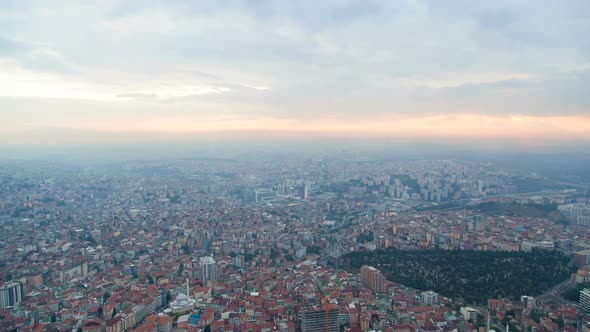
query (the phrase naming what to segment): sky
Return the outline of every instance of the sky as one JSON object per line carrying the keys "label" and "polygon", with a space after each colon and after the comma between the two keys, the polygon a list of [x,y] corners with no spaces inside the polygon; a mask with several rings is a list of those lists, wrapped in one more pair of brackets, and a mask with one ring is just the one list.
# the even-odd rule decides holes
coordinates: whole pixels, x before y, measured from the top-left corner
{"label": "sky", "polygon": [[125,141],[188,135],[222,135],[226,133],[264,133],[268,139],[286,134],[361,137],[512,140],[526,145],[538,142],[574,142],[590,140],[590,1],[501,1],[400,1],[395,0],[253,1],[108,0],[94,1],[60,0],[1,0],[0,5],[0,144],[29,144]]}

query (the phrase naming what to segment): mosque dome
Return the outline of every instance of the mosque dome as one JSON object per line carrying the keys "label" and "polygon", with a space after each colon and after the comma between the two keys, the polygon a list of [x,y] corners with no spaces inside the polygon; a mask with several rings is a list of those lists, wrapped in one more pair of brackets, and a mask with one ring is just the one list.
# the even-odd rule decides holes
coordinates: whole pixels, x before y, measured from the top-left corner
{"label": "mosque dome", "polygon": [[186,295],[182,293],[179,293],[176,298],[175,301],[176,305],[181,305],[179,306],[187,305],[188,303],[188,299]]}

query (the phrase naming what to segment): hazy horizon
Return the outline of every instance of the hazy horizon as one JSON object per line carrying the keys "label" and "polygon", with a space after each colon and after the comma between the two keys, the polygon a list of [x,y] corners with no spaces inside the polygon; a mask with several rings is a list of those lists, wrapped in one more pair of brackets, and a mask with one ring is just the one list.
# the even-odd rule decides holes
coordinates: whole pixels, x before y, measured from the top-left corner
{"label": "hazy horizon", "polygon": [[515,160],[536,157],[549,161],[553,159],[576,161],[590,159],[588,152],[590,142],[586,140],[573,141],[569,140],[528,140],[504,138],[466,138],[447,137],[434,139],[410,137],[406,138],[332,134],[291,132],[255,131],[171,134],[163,133],[138,133],[111,132],[106,138],[100,133],[90,133],[83,131],[61,130],[50,130],[27,135],[28,141],[11,144],[0,144],[0,160],[91,161],[160,160],[199,159],[217,158],[237,160],[250,159],[264,160],[281,159],[301,160],[317,158],[324,159],[374,160],[441,159],[450,159],[488,161]]}

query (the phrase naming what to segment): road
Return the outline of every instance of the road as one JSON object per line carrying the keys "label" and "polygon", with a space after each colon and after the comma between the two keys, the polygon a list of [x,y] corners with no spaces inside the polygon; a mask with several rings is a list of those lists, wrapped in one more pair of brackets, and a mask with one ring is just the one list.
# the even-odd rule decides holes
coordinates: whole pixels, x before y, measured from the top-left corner
{"label": "road", "polygon": [[541,295],[536,297],[537,301],[546,302],[551,302],[559,304],[566,304],[577,305],[577,303],[567,300],[561,297],[561,294],[570,287],[575,285],[575,282],[569,279],[556,285]]}

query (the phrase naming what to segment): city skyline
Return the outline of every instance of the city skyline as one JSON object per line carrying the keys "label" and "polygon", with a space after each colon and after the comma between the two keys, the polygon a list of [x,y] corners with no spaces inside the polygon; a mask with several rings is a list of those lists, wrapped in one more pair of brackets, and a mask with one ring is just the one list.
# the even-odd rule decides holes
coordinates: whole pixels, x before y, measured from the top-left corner
{"label": "city skyline", "polygon": [[399,138],[414,140],[463,139],[510,140],[523,147],[539,149],[554,141],[564,145],[590,140],[590,100],[586,89],[590,82],[590,46],[583,38],[590,25],[584,14],[589,10],[587,1],[572,1],[565,5],[553,2],[492,3],[411,1],[387,2],[383,1],[273,2],[201,2],[189,5],[182,2],[149,1],[133,3],[112,0],[92,5],[58,0],[49,7],[38,1],[5,1],[0,6],[0,145],[68,144],[69,133],[76,132],[74,141],[96,143],[165,140],[157,137],[236,133],[270,140],[284,136]]}

